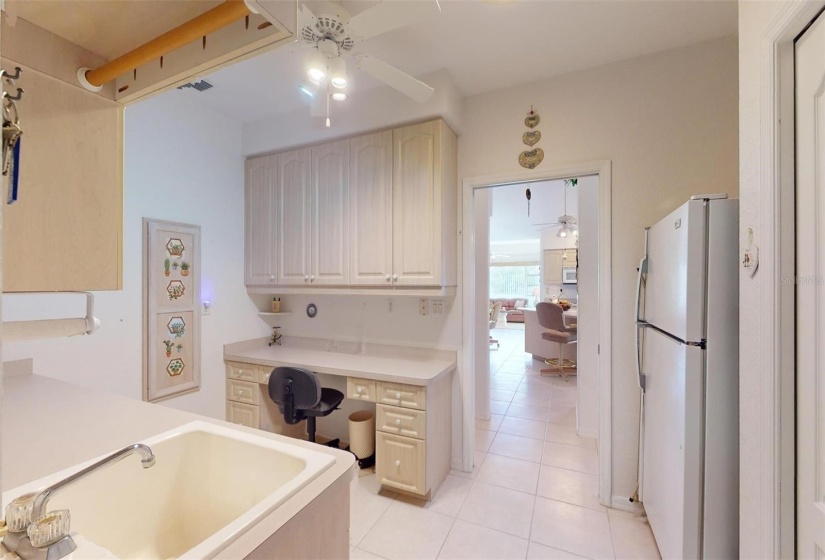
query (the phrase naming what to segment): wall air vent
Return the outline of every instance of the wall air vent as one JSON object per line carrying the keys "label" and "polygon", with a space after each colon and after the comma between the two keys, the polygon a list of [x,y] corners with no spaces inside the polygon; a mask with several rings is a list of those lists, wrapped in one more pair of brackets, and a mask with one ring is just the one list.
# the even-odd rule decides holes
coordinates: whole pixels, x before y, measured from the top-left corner
{"label": "wall air vent", "polygon": [[196,80],[198,81],[187,83],[177,87],[178,90],[182,90],[187,88],[191,88],[196,90],[199,92],[203,92],[215,86],[205,80]]}

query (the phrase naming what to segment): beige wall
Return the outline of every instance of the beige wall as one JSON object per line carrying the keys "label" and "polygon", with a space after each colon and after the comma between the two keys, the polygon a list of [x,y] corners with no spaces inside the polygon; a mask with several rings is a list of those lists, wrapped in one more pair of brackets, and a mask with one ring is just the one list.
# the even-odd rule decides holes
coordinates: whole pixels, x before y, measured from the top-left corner
{"label": "beige wall", "polygon": [[542,141],[537,145],[545,151],[544,166],[605,159],[612,160],[613,186],[613,271],[613,496],[626,497],[634,492],[637,476],[639,391],[635,375],[633,326],[636,268],[643,249],[643,227],[653,223],[694,194],[716,192],[738,193],[737,40],[731,37],[679,48],[560,77],[467,98],[463,113],[463,133],[459,140],[459,178],[522,171],[517,162],[524,126],[523,119],[532,104],[541,116]]}

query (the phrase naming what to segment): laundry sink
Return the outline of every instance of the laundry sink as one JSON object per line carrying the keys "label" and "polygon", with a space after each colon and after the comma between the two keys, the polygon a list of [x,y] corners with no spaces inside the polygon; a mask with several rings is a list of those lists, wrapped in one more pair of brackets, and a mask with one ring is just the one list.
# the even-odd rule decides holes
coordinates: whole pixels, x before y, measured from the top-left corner
{"label": "laundry sink", "polygon": [[[145,470],[138,459],[129,457],[110,467],[97,471],[54,496],[49,503],[50,510],[67,508],[71,513],[72,531],[108,550],[121,559],[209,558],[224,548],[334,463],[333,456],[291,444],[201,421],[197,421],[141,442],[150,446],[157,458],[154,466]],[[6,493],[13,496],[47,486],[94,462],[90,461]],[[74,557],[83,557],[81,545]]]}

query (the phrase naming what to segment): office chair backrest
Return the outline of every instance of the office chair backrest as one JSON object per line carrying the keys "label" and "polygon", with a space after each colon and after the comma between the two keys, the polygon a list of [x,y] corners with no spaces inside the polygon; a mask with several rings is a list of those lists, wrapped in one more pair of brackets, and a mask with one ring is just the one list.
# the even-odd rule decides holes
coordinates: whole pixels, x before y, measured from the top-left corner
{"label": "office chair backrest", "polygon": [[560,305],[547,302],[541,302],[536,305],[537,318],[539,323],[543,328],[558,331],[565,331],[563,315],[564,310]]}
{"label": "office chair backrest", "polygon": [[279,408],[288,424],[296,424],[305,418],[302,411],[313,408],[320,402],[322,391],[320,383],[316,375],[312,372],[303,369],[291,367],[281,367],[273,369],[268,382],[268,392],[272,401],[279,405]]}

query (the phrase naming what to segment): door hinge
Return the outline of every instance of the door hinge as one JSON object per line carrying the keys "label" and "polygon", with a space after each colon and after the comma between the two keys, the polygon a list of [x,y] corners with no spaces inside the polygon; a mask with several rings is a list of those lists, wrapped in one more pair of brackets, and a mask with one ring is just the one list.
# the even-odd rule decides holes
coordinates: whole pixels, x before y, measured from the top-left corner
{"label": "door hinge", "polygon": [[639,377],[639,384],[642,391],[643,392],[645,392],[646,388],[646,375],[644,374],[640,374]]}
{"label": "door hinge", "polygon": [[601,344],[597,345],[597,354],[600,355],[600,345]]}

